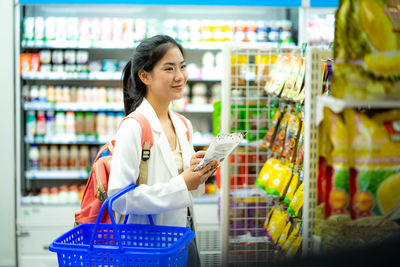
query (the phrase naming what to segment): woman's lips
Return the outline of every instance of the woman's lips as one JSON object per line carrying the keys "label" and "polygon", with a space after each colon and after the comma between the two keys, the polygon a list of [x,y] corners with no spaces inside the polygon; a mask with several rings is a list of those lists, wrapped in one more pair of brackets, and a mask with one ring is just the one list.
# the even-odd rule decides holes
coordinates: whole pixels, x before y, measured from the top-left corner
{"label": "woman's lips", "polygon": [[176,85],[178,86],[173,86],[173,88],[179,90],[183,90],[184,86],[182,85]]}

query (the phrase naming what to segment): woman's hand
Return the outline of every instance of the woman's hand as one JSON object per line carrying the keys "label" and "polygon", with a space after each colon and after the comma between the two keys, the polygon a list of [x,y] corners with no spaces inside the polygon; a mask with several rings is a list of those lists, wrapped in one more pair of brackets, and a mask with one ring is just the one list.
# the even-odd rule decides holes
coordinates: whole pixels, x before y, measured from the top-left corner
{"label": "woman's hand", "polygon": [[190,160],[190,167],[195,166],[197,166],[201,161],[204,158],[206,151],[197,151],[197,152],[193,154]]}
{"label": "woman's hand", "polygon": [[209,162],[206,166],[201,169],[197,171],[193,171],[197,165],[198,164],[192,165],[182,173],[182,175],[185,181],[187,187],[189,191],[194,190],[196,190],[201,184],[205,183],[208,178],[212,175],[218,166],[218,163],[215,161]]}

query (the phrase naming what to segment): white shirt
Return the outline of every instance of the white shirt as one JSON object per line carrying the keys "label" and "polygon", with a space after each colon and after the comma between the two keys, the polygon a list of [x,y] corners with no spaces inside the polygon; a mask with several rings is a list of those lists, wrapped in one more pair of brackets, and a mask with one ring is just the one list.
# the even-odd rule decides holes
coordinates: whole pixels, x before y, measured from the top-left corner
{"label": "white shirt", "polygon": [[[113,206],[118,222],[120,214],[136,214],[129,216],[128,223],[148,224],[147,214],[152,214],[155,225],[186,226],[187,208],[192,205],[192,195],[199,196],[203,194],[205,187],[203,183],[197,190],[189,192],[182,175],[178,171],[174,156],[160,122],[150,103],[145,98],[137,110],[145,115],[151,126],[153,138],[153,146],[150,151],[150,158],[148,162],[148,182],[139,186],[116,201]],[[115,148],[114,148],[108,187],[108,192],[110,196],[130,184],[136,183],[139,173],[139,165],[141,158],[141,127],[135,119],[126,119],[121,124],[116,136]],[[192,143],[192,124],[187,119],[190,135],[190,144],[186,135],[187,129],[183,122],[170,109],[169,113],[181,148],[184,170],[190,166],[190,159],[194,151]]]}

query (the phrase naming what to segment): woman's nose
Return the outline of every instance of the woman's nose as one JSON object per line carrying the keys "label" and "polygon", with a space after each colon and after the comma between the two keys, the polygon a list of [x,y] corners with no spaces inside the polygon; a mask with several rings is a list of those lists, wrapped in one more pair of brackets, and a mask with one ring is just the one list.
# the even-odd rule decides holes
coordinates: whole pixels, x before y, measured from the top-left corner
{"label": "woman's nose", "polygon": [[175,80],[180,81],[178,80],[183,80],[185,76],[183,72],[183,70],[179,69],[178,69],[175,75]]}

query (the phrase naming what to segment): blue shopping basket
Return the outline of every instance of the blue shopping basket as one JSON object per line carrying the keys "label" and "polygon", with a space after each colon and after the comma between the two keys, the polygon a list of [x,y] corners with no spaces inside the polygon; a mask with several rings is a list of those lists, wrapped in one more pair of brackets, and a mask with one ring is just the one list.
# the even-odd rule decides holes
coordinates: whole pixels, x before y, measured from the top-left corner
{"label": "blue shopping basket", "polygon": [[[99,212],[96,223],[90,223],[82,224],[72,229],[59,237],[50,245],[49,250],[57,253],[59,266],[82,266],[123,267],[146,266],[186,266],[188,245],[194,238],[194,232],[185,227],[159,226],[154,225],[149,214],[150,225],[126,224],[127,218],[125,218],[125,224],[116,224],[113,216],[112,207],[113,202],[124,194],[136,188],[139,185],[133,184],[123,189],[116,194],[106,199]],[[100,219],[107,204],[112,223],[100,223]]]}

